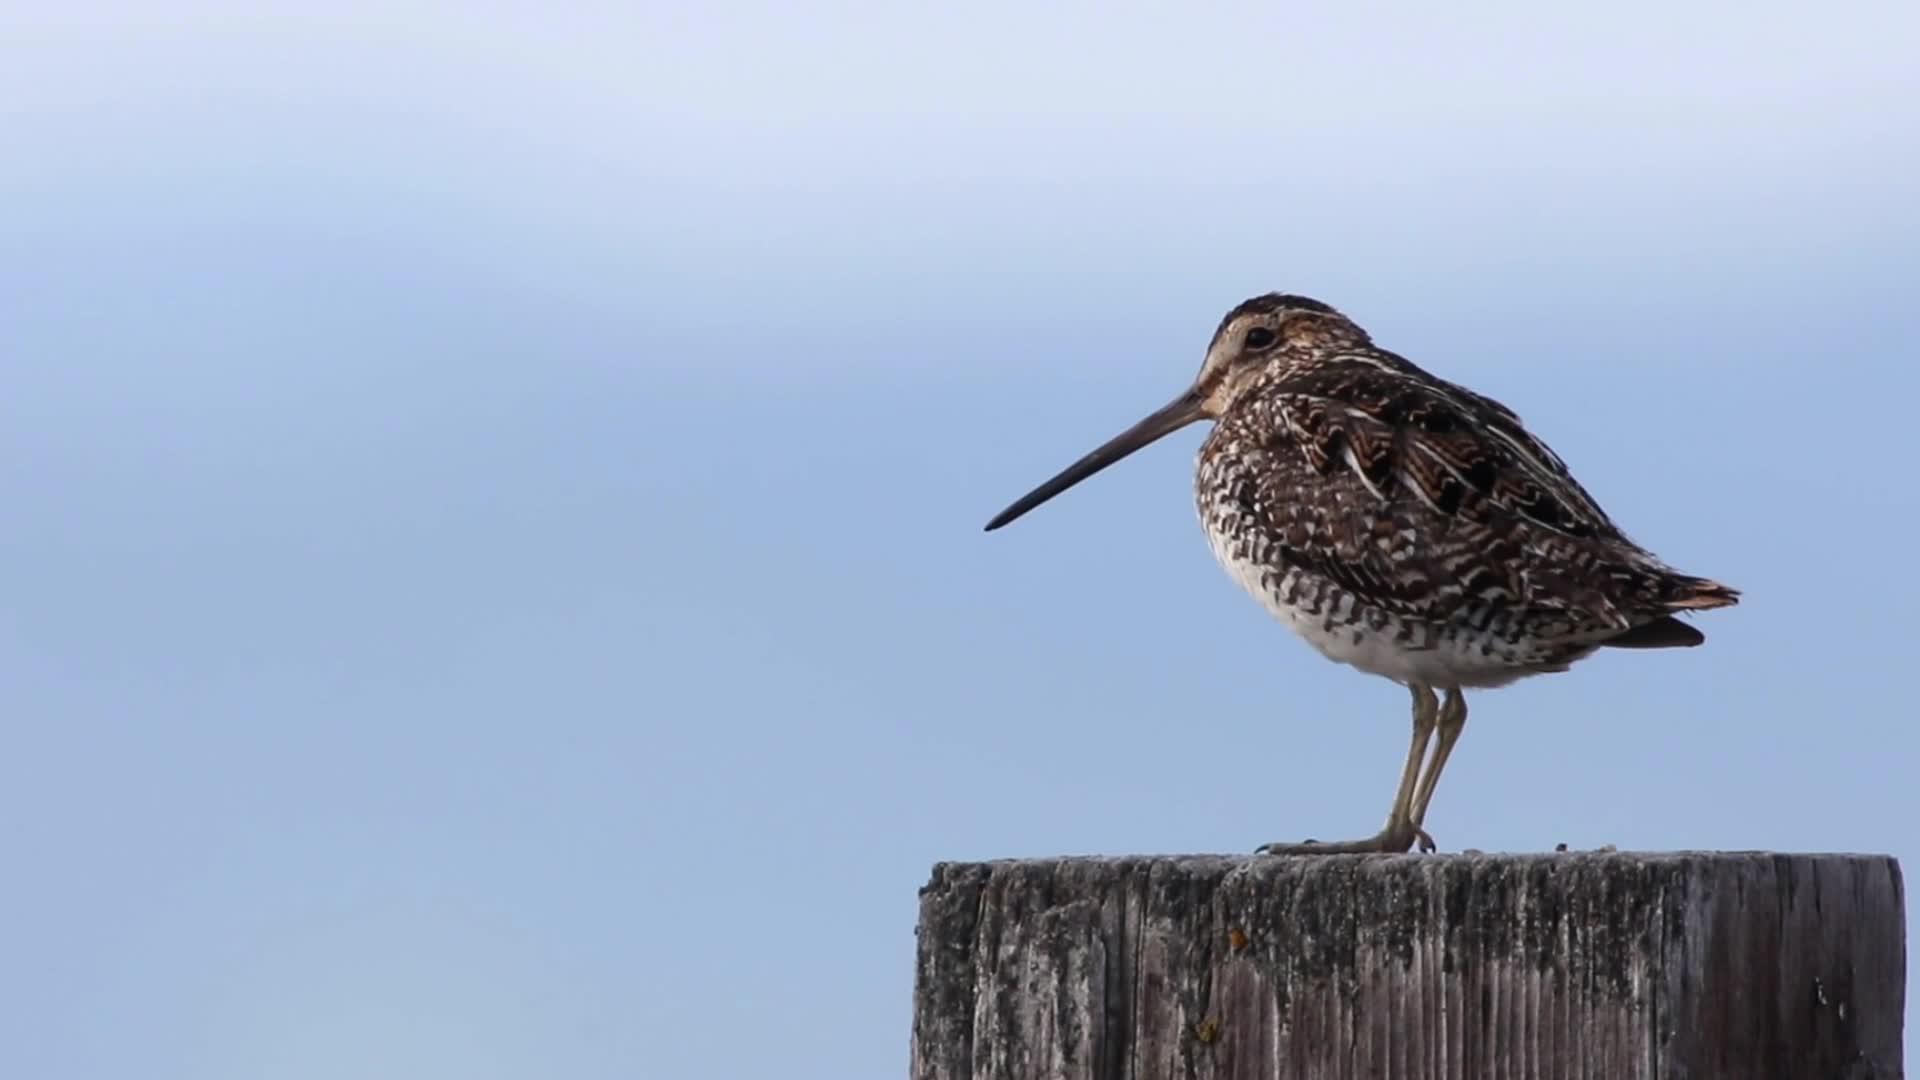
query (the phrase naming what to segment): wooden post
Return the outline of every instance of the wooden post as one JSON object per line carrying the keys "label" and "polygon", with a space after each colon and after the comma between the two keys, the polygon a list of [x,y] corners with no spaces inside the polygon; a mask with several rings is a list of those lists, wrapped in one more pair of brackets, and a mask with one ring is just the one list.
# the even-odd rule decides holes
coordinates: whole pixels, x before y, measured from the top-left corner
{"label": "wooden post", "polygon": [[1300,1080],[1577,1077],[1598,1080],[1881,1080],[1901,1076],[1905,963],[1902,883],[1897,862],[1886,856],[1741,853],[1573,853],[1533,855],[1077,858],[938,865],[921,895],[912,1056],[915,1080],[1250,1078]]}

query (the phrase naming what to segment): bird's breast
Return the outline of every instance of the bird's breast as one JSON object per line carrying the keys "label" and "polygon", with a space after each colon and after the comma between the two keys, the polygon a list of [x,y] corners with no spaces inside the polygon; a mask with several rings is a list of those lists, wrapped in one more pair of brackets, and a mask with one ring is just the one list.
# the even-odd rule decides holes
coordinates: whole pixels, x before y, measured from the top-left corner
{"label": "bird's breast", "polygon": [[1392,612],[1291,558],[1284,533],[1234,486],[1231,463],[1216,462],[1213,468],[1202,467],[1197,502],[1200,519],[1213,554],[1226,573],[1273,616],[1325,658],[1402,684],[1417,683],[1432,686],[1490,687],[1504,685],[1531,674],[1565,669],[1563,650],[1512,633],[1492,621],[1476,626],[1473,620],[1437,620]]}

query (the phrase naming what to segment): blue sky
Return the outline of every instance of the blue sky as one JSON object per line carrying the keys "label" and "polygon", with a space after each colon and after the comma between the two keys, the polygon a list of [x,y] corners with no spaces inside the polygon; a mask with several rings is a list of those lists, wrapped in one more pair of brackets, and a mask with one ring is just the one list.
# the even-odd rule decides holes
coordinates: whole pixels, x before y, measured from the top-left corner
{"label": "blue sky", "polygon": [[12,570],[0,623],[0,852],[16,885],[0,896],[0,1073],[41,1077],[867,1077],[905,1068],[916,892],[935,860],[1090,852],[1244,851],[1267,840],[1370,832],[1383,814],[1405,742],[1404,692],[1318,659],[1213,566],[1189,504],[1195,428],[1097,478],[1003,533],[978,531],[992,512],[1183,386],[1224,309],[1278,288],[1332,301],[1418,363],[1508,402],[1554,445],[1630,533],[1677,565],[1745,589],[1743,606],[1704,617],[1705,649],[1601,656],[1571,673],[1481,695],[1428,822],[1444,848],[1710,847],[1915,853],[1911,542],[1920,514],[1910,466],[1916,392],[1920,17],[1897,5],[1656,8],[1150,7],[572,5],[565,11],[404,3],[258,11],[218,5],[12,7],[0,16],[1,556]]}

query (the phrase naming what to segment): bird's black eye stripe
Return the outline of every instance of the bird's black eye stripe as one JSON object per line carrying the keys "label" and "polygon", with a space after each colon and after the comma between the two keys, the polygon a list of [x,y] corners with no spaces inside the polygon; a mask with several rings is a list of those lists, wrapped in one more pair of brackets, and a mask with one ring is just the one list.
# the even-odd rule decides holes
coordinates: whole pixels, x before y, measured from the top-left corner
{"label": "bird's black eye stripe", "polygon": [[1261,350],[1269,347],[1275,342],[1275,334],[1271,329],[1264,327],[1255,327],[1247,332],[1245,339],[1245,347],[1254,350]]}

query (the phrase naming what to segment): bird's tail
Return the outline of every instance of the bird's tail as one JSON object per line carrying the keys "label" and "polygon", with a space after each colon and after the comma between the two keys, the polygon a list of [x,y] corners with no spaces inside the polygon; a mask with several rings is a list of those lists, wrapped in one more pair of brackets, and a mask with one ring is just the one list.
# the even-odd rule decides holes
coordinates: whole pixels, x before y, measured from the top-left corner
{"label": "bird's tail", "polygon": [[1676,574],[1667,581],[1663,604],[1670,611],[1704,610],[1732,606],[1739,602],[1740,594],[1738,590],[1710,579]]}
{"label": "bird's tail", "polygon": [[[1739,591],[1709,579],[1671,573],[1661,581],[1659,605],[1671,613],[1718,608],[1738,604]],[[1704,634],[1670,614],[1664,614],[1605,640],[1601,644],[1612,647],[1648,649],[1697,646],[1705,642]]]}

